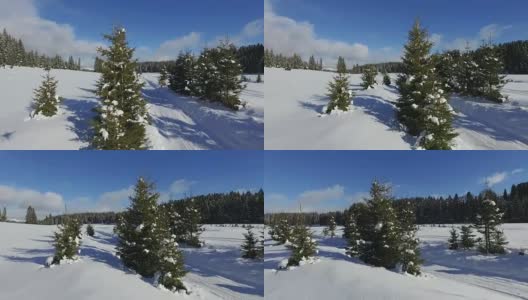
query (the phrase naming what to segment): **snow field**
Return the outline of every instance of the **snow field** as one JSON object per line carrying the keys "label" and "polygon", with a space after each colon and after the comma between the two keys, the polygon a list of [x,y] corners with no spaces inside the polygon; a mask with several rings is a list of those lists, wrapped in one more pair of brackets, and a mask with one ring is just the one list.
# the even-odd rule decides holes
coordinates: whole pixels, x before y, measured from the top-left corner
{"label": "snow field", "polygon": [[[40,85],[44,71],[36,68],[16,67],[12,69],[0,67],[0,90],[4,91],[0,103],[0,150],[74,150],[87,148],[92,135],[91,129],[92,109],[99,103],[92,92],[99,77],[98,73],[63,70],[52,70],[50,74],[59,81],[57,94],[65,99],[60,107],[59,114],[49,119],[29,119],[30,107],[33,100],[33,90]],[[245,109],[235,112],[225,108],[217,103],[210,103],[188,97],[179,96],[168,89],[158,87],[158,74],[143,74],[145,85],[143,95],[149,104],[149,112],[152,118],[152,124],[146,127],[152,150],[258,149],[262,149],[264,144],[264,84],[248,83],[247,89],[242,92],[241,99],[248,104]]]}
{"label": "snow field", "polygon": [[[337,149],[392,150],[413,149],[416,138],[408,136],[402,129],[395,115],[395,105],[399,96],[395,84],[396,74],[391,74],[392,86],[382,86],[382,75],[377,76],[378,85],[373,89],[361,90],[361,74],[350,74],[351,88],[355,94],[352,111],[328,116],[320,116],[329,101],[327,88],[335,73],[305,70],[297,70],[287,71],[275,68],[265,68],[267,79],[265,89],[267,101],[265,123],[265,148],[270,150],[287,149]],[[528,134],[525,129],[528,125],[528,75],[513,75],[506,78],[512,81],[503,88],[503,93],[509,96],[509,101],[502,105],[479,99],[454,97],[449,101],[456,113],[453,125],[459,135],[455,140],[455,150],[499,150],[528,149]]]}
{"label": "snow field", "polygon": [[[504,224],[502,227],[510,243],[506,246],[513,252],[503,256],[486,256],[474,251],[452,251],[447,249],[450,226],[442,227],[421,226],[417,236],[421,239],[422,257],[425,261],[422,267],[423,275],[416,277],[367,265],[358,259],[346,257],[345,253],[346,241],[339,237],[331,238],[322,236],[323,227],[311,227],[319,244],[319,262],[309,264],[287,271],[277,271],[277,267],[281,260],[289,257],[290,251],[282,245],[275,245],[275,241],[266,236],[264,269],[265,291],[266,299],[326,299],[330,300],[343,299],[462,299],[528,299],[528,256],[518,256],[516,249],[528,247],[528,224]],[[342,228],[338,228],[338,237],[342,234]]]}
{"label": "snow field", "polygon": [[240,247],[245,229],[240,227],[220,227],[206,224],[202,238],[207,245],[201,249],[182,248],[188,273],[183,280],[186,286],[192,290],[191,295],[176,294],[155,287],[150,279],[145,279],[129,270],[124,269],[120,261],[115,255],[115,247],[117,240],[113,234],[113,225],[94,225],[95,237],[86,236],[84,226],[81,246],[80,261],[70,264],[56,266],[49,268],[44,267],[47,258],[53,255],[52,236],[57,226],[0,223],[0,299],[22,299],[26,300],[49,299],[65,300],[74,299],[190,299],[262,299],[264,290],[263,282],[262,263],[240,259]]}

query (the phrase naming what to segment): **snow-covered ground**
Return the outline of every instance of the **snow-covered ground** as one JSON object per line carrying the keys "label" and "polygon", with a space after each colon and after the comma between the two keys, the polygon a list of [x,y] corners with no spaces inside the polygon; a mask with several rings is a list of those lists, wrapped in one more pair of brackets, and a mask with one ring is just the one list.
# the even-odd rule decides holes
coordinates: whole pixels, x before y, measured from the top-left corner
{"label": "snow-covered ground", "polygon": [[[328,238],[322,236],[322,227],[312,228],[319,243],[318,262],[286,271],[275,271],[279,262],[289,256],[290,251],[283,246],[277,246],[268,236],[265,245],[264,275],[266,299],[324,299],[329,300],[344,299],[367,299],[371,300],[384,299],[434,300],[443,299],[472,299],[477,300],[528,299],[528,256],[521,256],[517,254],[521,248],[528,248],[528,224],[504,224],[503,228],[509,243],[510,254],[497,256],[492,255],[486,256],[474,251],[452,251],[447,249],[450,226],[442,227],[422,226],[418,233],[421,243],[422,257],[424,261],[422,268],[423,276],[416,277],[366,265],[358,259],[348,258],[345,254],[346,241],[340,237]],[[338,235],[341,236],[343,230],[338,230]]]}
{"label": "snow-covered ground", "polygon": [[[265,96],[267,100],[265,122],[265,149],[373,149],[377,150],[394,149],[411,149],[415,143],[415,138],[409,136],[402,131],[395,117],[395,106],[398,96],[396,87],[379,85],[364,92],[360,86],[361,74],[350,75],[351,89],[355,91],[354,111],[330,116],[320,115],[328,102],[327,87],[335,73],[303,70],[287,71],[275,68],[266,68]],[[454,126],[459,136],[455,139],[456,149],[495,149],[499,150],[520,149],[528,149],[528,110],[528,75],[513,75],[506,78],[512,81],[504,87],[503,93],[511,98],[508,103],[498,104],[483,100],[454,97],[449,101],[456,112]],[[397,74],[392,74],[393,84]],[[381,83],[381,75],[376,80]]]}
{"label": "snow-covered ground", "polygon": [[189,295],[175,294],[155,287],[150,279],[144,279],[124,269],[120,261],[115,255],[115,245],[117,241],[112,232],[113,226],[103,225],[95,225],[95,237],[84,235],[81,247],[80,261],[72,264],[56,266],[50,269],[43,267],[47,257],[53,256],[52,237],[55,226],[0,223],[0,299],[21,299],[28,300],[51,299],[61,300],[116,299],[140,300],[149,299],[227,299],[231,300],[246,299],[262,299],[264,294],[262,262],[252,262],[240,258],[240,247],[245,229],[240,227],[221,227],[206,225],[202,238],[207,245],[202,249],[183,248],[186,268],[189,272],[184,278],[184,282],[193,292]]}
{"label": "snow-covered ground", "polygon": [[[241,98],[248,106],[241,111],[235,112],[216,104],[178,95],[167,89],[158,87],[158,74],[144,74],[145,86],[142,94],[150,104],[149,112],[152,118],[152,125],[147,127],[147,134],[153,150],[226,149],[262,149],[264,145],[264,84],[248,83],[247,89],[242,92]],[[92,110],[98,102],[93,93],[95,83],[100,78],[98,73],[63,70],[52,70],[52,75],[59,81],[58,94],[64,98],[59,115],[49,119],[38,120],[29,118],[29,109],[33,96],[33,90],[39,86],[42,81],[43,69],[16,67],[13,69],[0,67],[0,89],[2,93],[0,100],[0,149],[29,149],[73,150],[86,148],[92,135],[90,123],[93,116]]]}

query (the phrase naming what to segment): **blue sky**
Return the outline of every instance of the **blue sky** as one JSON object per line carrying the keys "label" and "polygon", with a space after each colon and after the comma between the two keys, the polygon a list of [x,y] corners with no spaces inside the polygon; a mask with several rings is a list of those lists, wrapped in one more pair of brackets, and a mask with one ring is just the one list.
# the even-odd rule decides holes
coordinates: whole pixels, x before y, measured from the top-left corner
{"label": "blue sky", "polygon": [[528,6],[528,1],[518,0],[461,0],[453,3],[437,0],[411,0],[399,1],[387,0],[365,1],[329,0],[265,0],[266,46],[283,52],[296,51],[306,55],[311,51],[331,62],[339,55],[345,56],[350,64],[376,61],[397,60],[401,55],[401,49],[407,37],[407,33],[416,17],[420,18],[436,43],[435,51],[439,50],[465,47],[467,40],[473,48],[479,45],[483,37],[488,38],[491,34],[496,42],[501,42],[528,38],[528,19],[524,16]]}
{"label": "blue sky", "polygon": [[41,214],[45,212],[55,213],[62,211],[66,202],[69,211],[92,211],[119,210],[127,205],[131,187],[140,175],[155,181],[163,200],[180,197],[190,194],[196,195],[217,192],[226,192],[236,190],[257,190],[263,187],[262,179],[263,165],[263,151],[197,151],[111,152],[37,151],[1,151],[0,158],[2,169],[0,176],[0,207],[7,206],[11,216],[24,216],[27,205],[34,205]]}
{"label": "blue sky", "polygon": [[232,41],[239,45],[251,44],[263,41],[263,7],[262,0],[232,0],[224,1],[210,0],[188,1],[160,0],[153,1],[141,0],[116,1],[100,0],[84,1],[80,0],[0,0],[0,28],[6,27],[9,32],[23,39],[28,48],[37,49],[49,55],[78,56],[90,63],[96,54],[95,49],[101,45],[103,34],[109,32],[115,24],[126,27],[131,45],[137,48],[137,56],[142,60],[160,60],[172,58],[181,50],[198,50],[207,45],[212,46],[221,38],[228,36]]}
{"label": "blue sky", "polygon": [[367,196],[371,183],[374,179],[392,184],[394,196],[416,196],[465,194],[467,192],[478,193],[488,186],[500,192],[505,188],[509,189],[512,184],[528,181],[528,153],[521,151],[462,151],[446,152],[424,151],[299,151],[295,152],[273,151],[266,151],[265,159],[264,183],[266,194],[265,206],[267,211],[284,211],[297,210],[300,201],[305,211],[312,210],[323,211],[343,209]]}

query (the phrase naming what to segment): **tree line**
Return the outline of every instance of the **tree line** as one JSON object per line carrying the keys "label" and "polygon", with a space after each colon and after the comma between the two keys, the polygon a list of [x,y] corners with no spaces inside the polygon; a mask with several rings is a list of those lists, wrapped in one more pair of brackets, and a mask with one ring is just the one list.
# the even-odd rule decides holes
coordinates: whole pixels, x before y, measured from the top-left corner
{"label": "tree line", "polygon": [[316,59],[312,54],[308,61],[303,61],[302,57],[299,54],[295,53],[291,56],[286,56],[282,54],[276,54],[273,50],[265,49],[264,54],[264,66],[267,67],[283,68],[287,70],[296,69],[322,70],[323,70],[323,62],[322,58]]}
{"label": "tree line", "polygon": [[[241,46],[236,49],[236,56],[238,61],[242,67],[242,72],[245,74],[264,74],[264,46],[261,44],[254,44],[256,45]],[[176,64],[176,59],[172,60],[166,61],[154,61],[138,62],[137,70],[141,73],[160,73],[164,67],[168,70],[170,70],[174,68]],[[94,67],[95,72],[99,72],[100,69],[101,59],[97,57]]]}
{"label": "tree line", "polygon": [[11,35],[4,29],[0,37],[0,67],[10,66],[12,69],[14,66],[33,67],[38,67],[43,68],[47,67],[57,69],[81,70],[81,61],[79,57],[76,61],[71,55],[67,61],[58,55],[53,57],[51,57],[38,53],[38,51],[27,51],[22,40],[16,38]]}
{"label": "tree line", "polygon": [[[474,222],[480,206],[483,201],[487,199],[494,201],[499,209],[504,213],[502,217],[502,222],[507,223],[524,223],[528,222],[528,182],[513,184],[509,190],[505,189],[501,194],[488,190],[475,194],[469,192],[464,195],[455,194],[444,197],[435,197],[431,196],[421,197],[410,197],[398,198],[394,200],[395,207],[399,208],[410,204],[413,209],[417,224],[465,224]],[[350,208],[342,211],[328,212],[323,213],[311,212],[303,213],[302,216],[306,223],[310,225],[322,225],[327,226],[333,218],[337,224],[343,226],[346,221],[346,216]],[[271,224],[277,220],[286,219],[292,223],[298,217],[298,213],[267,213],[265,216],[265,224]],[[363,205],[358,203],[351,206]]]}
{"label": "tree line", "polygon": [[[196,209],[202,224],[264,224],[264,192],[261,188],[258,192],[243,192],[215,193],[211,194],[194,196],[159,204],[160,209],[174,213],[183,214],[182,212],[188,209]],[[26,223],[34,224],[51,225],[64,224],[66,219],[73,218],[77,220],[82,224],[116,224],[122,212],[95,212],[73,213],[54,216],[50,214],[38,221],[34,207],[29,206],[27,210],[26,219]],[[7,221],[7,214],[5,207],[0,215],[0,221]]]}

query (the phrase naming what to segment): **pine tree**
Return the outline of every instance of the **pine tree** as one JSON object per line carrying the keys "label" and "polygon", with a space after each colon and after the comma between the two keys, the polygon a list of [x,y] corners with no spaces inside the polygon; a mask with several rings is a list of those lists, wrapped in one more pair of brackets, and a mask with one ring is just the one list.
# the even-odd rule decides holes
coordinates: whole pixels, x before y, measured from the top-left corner
{"label": "pine tree", "polygon": [[448,239],[449,247],[450,250],[457,250],[459,245],[459,240],[458,242],[459,236],[457,231],[453,226],[450,231],[450,238]]}
{"label": "pine tree", "polygon": [[327,229],[328,229],[328,233],[332,239],[336,235],[335,233],[337,226],[334,216],[331,216],[329,221]]}
{"label": "pine tree", "polygon": [[271,235],[272,239],[278,242],[280,243],[278,244],[283,244],[290,240],[292,235],[292,231],[287,219],[281,219],[278,223],[273,226],[272,229]]}
{"label": "pine tree", "polygon": [[147,277],[151,277],[158,271],[158,261],[157,250],[159,252],[160,242],[157,236],[158,227],[160,224],[157,202],[160,195],[155,192],[154,184],[140,178],[137,182],[135,186],[133,195],[130,197],[131,205],[121,216],[121,220],[117,225],[118,240],[117,252],[125,266],[134,270],[141,275]]}
{"label": "pine tree", "polygon": [[226,106],[235,110],[239,110],[242,103],[240,100],[240,94],[246,87],[242,82],[240,78],[242,74],[242,69],[237,57],[236,56],[236,47],[232,44],[228,42],[222,42],[218,48],[218,58],[215,63],[219,81],[218,87],[217,96],[210,100],[218,100]]}
{"label": "pine tree", "polygon": [[311,70],[316,70],[317,68],[317,67],[314,56],[312,56],[314,55],[310,56],[308,64],[308,68]]}
{"label": "pine tree", "polygon": [[259,258],[258,244],[258,240],[255,235],[253,231],[254,227],[250,225],[246,227],[247,233],[244,234],[244,236],[245,240],[241,247],[242,253],[242,257],[245,258],[250,259],[254,259]]}
{"label": "pine tree", "polygon": [[420,265],[424,262],[420,257],[419,239],[415,237],[418,229],[416,225],[416,215],[414,209],[408,201],[404,205],[398,215],[400,234],[401,238],[399,248],[400,251],[399,258],[401,264],[402,272],[417,275],[421,274]]}
{"label": "pine tree", "polygon": [[374,66],[370,66],[366,68],[365,67],[362,77],[362,81],[361,85],[365,90],[373,88],[377,84],[376,79],[377,73],[378,73],[375,67]]}
{"label": "pine tree", "polygon": [[0,221],[5,222],[7,221],[7,217],[6,208],[6,207],[3,208],[3,212],[1,216]]}
{"label": "pine tree", "polygon": [[196,90],[196,86],[194,86],[196,78],[195,77],[195,69],[196,65],[194,56],[189,52],[185,53],[181,52],[178,57],[173,68],[171,69],[169,78],[170,84],[170,88],[174,91],[180,94],[184,95],[188,95],[201,96]]}
{"label": "pine tree", "polygon": [[32,105],[32,110],[31,117],[35,117],[41,115],[47,117],[51,117],[57,114],[58,106],[61,101],[61,99],[56,93],[58,81],[53,78],[50,74],[49,68],[40,87],[34,91],[35,96],[34,101]]}
{"label": "pine tree", "polygon": [[381,266],[390,269],[394,269],[399,261],[401,233],[398,227],[397,217],[391,203],[392,199],[390,187],[374,180],[370,192],[370,197],[367,201],[367,205],[365,219],[360,223],[358,223],[361,237],[364,242],[360,244],[359,255],[360,259],[369,264],[376,266]]}
{"label": "pine tree", "polygon": [[505,76],[500,74],[505,70],[501,59],[501,55],[498,48],[489,43],[484,45],[476,51],[477,61],[480,71],[478,74],[482,85],[480,89],[483,96],[489,99],[501,103],[508,99],[502,95],[500,91],[506,83]]}
{"label": "pine tree", "polygon": [[349,85],[350,85],[348,76],[343,73],[338,73],[329,84],[328,88],[330,101],[326,109],[326,113],[329,114],[336,109],[343,111],[347,111],[350,109],[351,99],[353,95],[352,91],[349,89]]}
{"label": "pine tree", "polygon": [[387,86],[391,86],[391,79],[388,73],[385,71],[383,74],[383,84]]}
{"label": "pine tree", "polygon": [[102,63],[101,78],[97,84],[97,95],[102,103],[96,108],[97,116],[94,121],[95,135],[92,142],[93,148],[104,150],[138,150],[147,148],[147,142],[145,125],[149,123],[149,118],[145,101],[142,97],[143,84],[136,72],[137,62],[132,59],[134,50],[127,45],[125,28],[116,28],[111,35],[107,35],[104,37],[112,43],[108,49],[98,48],[99,54],[107,59]]}
{"label": "pine tree", "polygon": [[506,239],[502,230],[496,230],[492,233],[491,238],[492,240],[490,252],[492,253],[499,254],[505,254],[506,252],[504,246],[509,243],[506,240]]}
{"label": "pine tree", "polygon": [[479,248],[480,251],[487,254],[496,253],[495,251],[502,247],[495,247],[493,236],[500,229],[496,228],[502,223],[503,214],[497,206],[495,201],[490,199],[490,195],[494,193],[488,190],[483,193],[485,200],[481,201],[477,216],[476,217],[475,227],[477,228],[477,231],[483,235],[483,239]]}
{"label": "pine tree", "polygon": [[62,260],[66,259],[69,260],[75,260],[78,254],[82,236],[81,235],[81,223],[77,219],[68,217],[64,223],[64,224],[59,225],[59,232],[54,232],[54,238],[55,254],[50,264],[60,264]]}
{"label": "pine tree", "polygon": [[362,240],[361,239],[355,217],[354,213],[350,213],[345,224],[344,236],[347,240],[348,247],[346,249],[346,254],[352,257],[356,257],[359,255],[359,251]]}
{"label": "pine tree", "polygon": [[461,228],[460,244],[461,248],[466,249],[470,249],[474,247],[475,245],[475,237],[472,231],[471,226],[467,226],[463,225]]}
{"label": "pine tree", "polygon": [[347,69],[345,61],[343,57],[339,56],[338,58],[337,67],[337,71],[338,73],[343,74],[347,73]]}
{"label": "pine tree", "polygon": [[419,135],[418,143],[422,148],[430,150],[447,150],[452,148],[452,140],[456,135],[452,128],[452,109],[447,102],[440,82],[436,77],[433,61],[429,55],[432,45],[428,38],[427,31],[421,27],[417,20],[409,34],[409,40],[405,48],[405,53],[403,59],[403,66],[404,70],[397,80],[398,87],[401,95],[398,101],[398,118],[410,134],[415,136]]}
{"label": "pine tree", "polygon": [[297,223],[294,227],[292,232],[291,245],[292,252],[290,257],[288,260],[287,266],[299,266],[302,261],[308,260],[317,254],[317,244],[313,237],[313,233],[309,229],[303,222],[302,217],[298,217]]}
{"label": "pine tree", "polygon": [[93,237],[95,233],[95,231],[92,225],[90,224],[88,224],[87,227],[86,231],[89,236]]}
{"label": "pine tree", "polygon": [[184,241],[187,245],[195,247],[203,247],[203,242],[199,238],[201,233],[203,232],[203,228],[201,224],[201,216],[200,211],[196,208],[193,198],[187,202],[183,214],[182,218],[183,218],[182,222],[184,226],[185,230],[185,234]]}
{"label": "pine tree", "polygon": [[27,210],[26,217],[26,223],[29,224],[37,224],[38,222],[38,221],[35,210],[32,206],[29,206]]}
{"label": "pine tree", "polygon": [[167,86],[168,82],[169,75],[167,71],[166,66],[163,66],[161,70],[158,82],[159,86],[162,87],[162,88]]}

